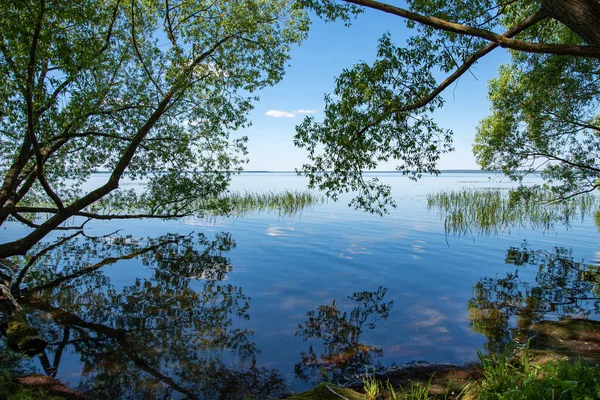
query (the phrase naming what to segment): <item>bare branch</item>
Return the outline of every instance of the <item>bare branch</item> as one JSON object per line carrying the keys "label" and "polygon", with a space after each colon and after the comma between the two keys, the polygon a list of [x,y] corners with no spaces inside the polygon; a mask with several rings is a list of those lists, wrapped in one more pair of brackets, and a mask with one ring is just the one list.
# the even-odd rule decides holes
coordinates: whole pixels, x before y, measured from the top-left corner
{"label": "bare branch", "polygon": [[[9,209],[8,211],[11,216],[12,216],[18,221],[30,227],[35,229],[40,227],[41,225],[34,223],[34,222],[27,219],[14,210]],[[83,225],[79,226],[69,227],[60,226],[54,229],[57,230],[79,230],[83,228]]]}
{"label": "bare branch", "polygon": [[133,252],[123,256],[107,258],[97,263],[86,266],[73,273],[59,277],[47,283],[32,288],[28,288],[22,291],[26,295],[44,290],[53,288],[58,286],[65,282],[93,272],[107,265],[113,264],[118,261],[123,260],[128,260],[136,258],[141,255],[154,251],[168,244],[177,243],[178,239],[172,239],[143,249],[138,251]]}

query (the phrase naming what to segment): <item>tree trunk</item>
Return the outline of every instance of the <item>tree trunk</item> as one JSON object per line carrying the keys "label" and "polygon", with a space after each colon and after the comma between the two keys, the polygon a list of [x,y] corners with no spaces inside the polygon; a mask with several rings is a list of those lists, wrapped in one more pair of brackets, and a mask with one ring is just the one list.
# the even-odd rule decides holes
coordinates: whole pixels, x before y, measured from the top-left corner
{"label": "tree trunk", "polygon": [[551,17],[559,21],[568,27],[585,41],[588,45],[600,48],[600,3],[596,0],[541,0],[542,9]]}
{"label": "tree trunk", "polygon": [[40,337],[38,330],[30,325],[24,312],[20,311],[6,316],[0,321],[0,332],[7,338],[7,344],[12,350],[33,356],[42,352],[47,346],[47,341]]}
{"label": "tree trunk", "polygon": [[0,334],[5,336],[7,344],[12,350],[32,356],[42,352],[48,344],[39,334],[38,330],[30,325],[24,312],[11,293],[12,280],[10,276],[4,273],[3,269],[6,271],[12,269],[4,260],[0,260],[0,312],[5,315],[0,319]]}

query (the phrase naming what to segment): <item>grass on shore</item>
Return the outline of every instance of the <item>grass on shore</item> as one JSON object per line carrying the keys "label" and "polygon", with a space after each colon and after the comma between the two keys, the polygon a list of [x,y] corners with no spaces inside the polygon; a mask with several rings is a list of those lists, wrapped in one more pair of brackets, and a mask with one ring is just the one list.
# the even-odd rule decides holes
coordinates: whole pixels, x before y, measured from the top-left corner
{"label": "grass on shore", "polygon": [[570,361],[566,359],[536,363],[526,348],[519,356],[511,357],[507,353],[497,356],[483,356],[479,352],[482,372],[482,378],[478,380],[460,382],[460,390],[449,390],[451,384],[456,387],[457,382],[446,382],[446,392],[434,392],[432,383],[433,375],[425,382],[416,383],[412,381],[402,387],[392,387],[389,380],[382,380],[368,374],[363,381],[363,387],[354,389],[340,388],[324,383],[312,391],[292,396],[287,400],[310,400],[314,399],[331,400],[345,399],[350,400],[427,400],[431,399],[498,400],[515,400],[530,399],[534,400],[559,399],[573,399],[590,400],[600,398],[600,365],[586,363],[580,360]]}
{"label": "grass on shore", "polygon": [[539,364],[533,362],[527,346],[523,354],[513,360],[509,360],[506,354],[495,357],[480,357],[484,372],[484,377],[481,381],[471,384],[466,391],[465,399],[473,399],[492,400],[501,399],[505,400],[530,399],[534,400],[557,399],[577,399],[590,400],[600,398],[600,366],[586,363],[579,359],[572,361],[566,359],[560,360],[554,360]]}

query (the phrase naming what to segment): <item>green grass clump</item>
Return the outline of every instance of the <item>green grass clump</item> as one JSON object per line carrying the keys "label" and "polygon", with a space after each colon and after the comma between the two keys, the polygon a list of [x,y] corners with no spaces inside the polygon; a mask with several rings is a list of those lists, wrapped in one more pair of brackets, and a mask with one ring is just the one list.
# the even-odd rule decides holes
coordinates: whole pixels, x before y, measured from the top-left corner
{"label": "green grass clump", "polygon": [[553,361],[540,365],[531,364],[528,347],[522,359],[510,362],[506,353],[495,357],[484,357],[479,353],[480,358],[484,371],[484,378],[469,387],[465,398],[486,400],[537,399],[577,399],[590,400],[600,398],[600,366],[587,364],[579,360],[571,363],[567,360]]}
{"label": "green grass clump", "polygon": [[434,398],[429,396],[433,374],[425,385],[420,383],[414,384],[411,380],[410,388],[406,390],[402,388],[395,390],[389,380],[385,382],[385,383],[375,378],[375,370],[371,375],[367,372],[363,380],[363,388],[367,400],[428,400]]}
{"label": "green grass clump", "polygon": [[375,371],[373,371],[373,374],[369,375],[368,370],[363,379],[363,387],[368,400],[374,400],[378,399],[381,393],[381,383],[375,377]]}

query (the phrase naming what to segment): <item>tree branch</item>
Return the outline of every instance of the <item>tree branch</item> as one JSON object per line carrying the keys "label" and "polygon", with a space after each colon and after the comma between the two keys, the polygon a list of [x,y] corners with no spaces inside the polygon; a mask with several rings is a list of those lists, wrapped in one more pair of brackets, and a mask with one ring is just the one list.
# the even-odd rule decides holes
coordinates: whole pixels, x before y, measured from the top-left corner
{"label": "tree branch", "polygon": [[137,43],[135,29],[135,2],[131,1],[131,32],[132,42],[136,55],[142,66],[146,74],[155,87],[159,94],[164,97],[164,93],[152,75],[150,71],[146,65],[144,60],[139,50]]}
{"label": "tree branch", "polygon": [[589,170],[594,172],[600,174],[600,168],[595,167],[591,165],[587,165],[574,162],[568,160],[558,156],[537,151],[533,151],[524,155],[531,157],[543,157],[552,160],[558,161],[584,171]]}
{"label": "tree branch", "polygon": [[[449,76],[426,97],[415,103],[399,107],[393,108],[389,112],[406,112],[421,108],[427,105],[457,80],[475,64],[480,59],[488,54],[500,45],[496,43],[490,43],[467,59],[453,74]],[[522,21],[518,24],[504,33],[504,37],[513,37],[548,17],[543,11],[539,11]],[[366,131],[382,122],[385,119],[382,117],[362,128],[357,135],[359,139]]]}
{"label": "tree branch", "polygon": [[[40,227],[41,225],[35,223],[27,219],[14,210],[8,209],[8,213],[12,216],[18,221],[28,226],[29,227],[36,229]],[[60,226],[54,229],[57,230],[72,230],[83,229],[83,225],[75,227],[66,227]]]}
{"label": "tree branch", "polygon": [[378,10],[445,31],[471,36],[478,37],[495,43],[502,47],[525,52],[562,55],[567,55],[580,57],[600,59],[600,49],[593,46],[575,46],[556,44],[550,44],[529,42],[513,39],[506,36],[497,34],[491,31],[450,22],[434,17],[422,15],[408,10],[387,4],[372,0],[342,0],[346,2]]}
{"label": "tree branch", "polygon": [[78,327],[91,330],[97,333],[116,340],[124,352],[137,367],[181,393],[185,394],[191,398],[196,398],[195,394],[178,384],[170,377],[165,375],[155,368],[150,366],[148,362],[133,351],[134,348],[129,341],[127,333],[123,330],[100,324],[87,322],[76,315],[38,300],[32,299],[28,299],[26,303],[40,310],[49,313],[55,321],[65,326],[74,327]]}
{"label": "tree branch", "polygon": [[[73,213],[73,216],[78,216],[97,220],[130,219],[143,219],[147,218],[162,219],[181,218],[191,215],[188,213],[179,214],[181,213],[162,215],[153,213],[139,214],[100,214],[80,211]],[[11,207],[8,212],[15,213],[41,213],[56,214],[61,211],[60,209],[48,207]],[[31,227],[39,227],[39,225],[32,224]]]}
{"label": "tree branch", "polygon": [[128,260],[133,259],[141,255],[154,251],[167,244],[177,243],[177,240],[169,240],[150,247],[145,248],[141,250],[133,252],[123,256],[115,257],[109,257],[97,263],[84,267],[73,273],[59,277],[49,282],[32,288],[28,288],[23,291],[24,296],[27,296],[34,292],[38,292],[56,287],[63,283],[95,271],[107,265],[113,264],[121,260]]}
{"label": "tree branch", "polygon": [[[50,98],[42,108],[38,111],[38,115],[42,114],[46,111],[55,103],[57,98],[64,89],[75,80],[79,72],[80,72],[86,67],[83,65],[79,65],[76,70],[76,72],[60,84],[54,91]],[[98,52],[90,61],[91,62],[95,60],[108,49],[116,21],[121,0],[117,0],[117,2],[113,11],[111,22],[109,25],[103,45]]]}
{"label": "tree branch", "polygon": [[34,104],[33,91],[35,75],[35,67],[37,56],[38,45],[45,12],[45,0],[40,0],[40,9],[33,35],[32,42],[29,54],[29,59],[27,67],[27,74],[24,98],[25,96],[27,119],[27,134],[33,147],[37,165],[36,172],[41,185],[50,198],[54,201],[58,208],[64,208],[62,201],[58,196],[51,188],[44,176],[43,167],[43,158],[37,138],[35,134],[35,127],[37,123],[36,113],[34,109]]}

